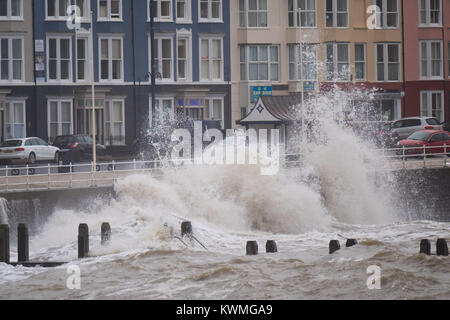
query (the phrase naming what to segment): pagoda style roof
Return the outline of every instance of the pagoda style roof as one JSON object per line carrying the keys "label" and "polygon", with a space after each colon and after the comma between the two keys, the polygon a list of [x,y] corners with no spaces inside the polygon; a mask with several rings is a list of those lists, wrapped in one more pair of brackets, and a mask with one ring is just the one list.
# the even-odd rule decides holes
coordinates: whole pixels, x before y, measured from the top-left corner
{"label": "pagoda style roof", "polygon": [[260,96],[251,111],[242,119],[237,121],[237,124],[245,125],[246,124],[273,124],[290,123],[302,120],[301,119],[300,101],[298,97],[291,95],[287,96]]}

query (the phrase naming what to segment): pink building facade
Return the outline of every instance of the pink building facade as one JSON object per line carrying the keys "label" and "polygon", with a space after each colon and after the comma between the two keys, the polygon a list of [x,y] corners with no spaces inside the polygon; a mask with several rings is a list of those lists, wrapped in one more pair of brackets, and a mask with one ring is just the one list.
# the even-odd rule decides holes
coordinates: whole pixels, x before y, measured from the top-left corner
{"label": "pink building facade", "polygon": [[405,74],[403,110],[404,116],[434,116],[441,121],[450,120],[450,63],[449,59],[450,37],[450,0],[403,0],[404,20],[404,70]]}

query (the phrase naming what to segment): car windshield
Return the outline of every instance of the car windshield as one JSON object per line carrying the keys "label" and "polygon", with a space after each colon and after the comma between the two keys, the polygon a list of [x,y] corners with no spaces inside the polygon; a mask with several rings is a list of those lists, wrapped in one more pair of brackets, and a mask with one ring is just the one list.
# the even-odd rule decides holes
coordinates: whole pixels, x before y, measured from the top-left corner
{"label": "car windshield", "polygon": [[17,147],[22,145],[22,140],[10,140],[8,141],[4,141],[1,145],[1,147]]}
{"label": "car windshield", "polygon": [[57,137],[54,141],[54,144],[68,144],[73,143],[74,139],[72,136],[59,136],[61,137]]}
{"label": "car windshield", "polygon": [[398,121],[393,124],[393,128],[399,128],[403,127],[403,121],[399,120],[401,121]]}
{"label": "car windshield", "polygon": [[435,118],[428,118],[430,119],[426,119],[427,124],[432,125],[439,125],[439,121]]}
{"label": "car windshield", "polygon": [[423,132],[419,131],[414,133],[407,138],[410,140],[425,141],[429,138],[430,134],[431,133],[425,132]]}

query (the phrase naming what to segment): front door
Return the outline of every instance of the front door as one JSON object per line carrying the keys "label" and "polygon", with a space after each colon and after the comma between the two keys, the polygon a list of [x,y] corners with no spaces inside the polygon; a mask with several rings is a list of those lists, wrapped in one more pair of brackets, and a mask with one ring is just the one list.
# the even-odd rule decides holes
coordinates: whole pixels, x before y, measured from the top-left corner
{"label": "front door", "polygon": [[[77,109],[77,124],[76,126],[77,130],[77,134],[86,134],[92,136],[92,109]],[[96,132],[96,144],[104,144],[104,109],[95,108]]]}

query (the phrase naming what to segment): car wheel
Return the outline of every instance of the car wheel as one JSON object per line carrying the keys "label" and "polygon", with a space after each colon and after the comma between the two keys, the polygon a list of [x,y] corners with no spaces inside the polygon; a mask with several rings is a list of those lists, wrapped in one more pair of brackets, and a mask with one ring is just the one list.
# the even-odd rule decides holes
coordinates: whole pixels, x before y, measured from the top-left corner
{"label": "car wheel", "polygon": [[34,153],[33,152],[31,153],[30,154],[28,158],[27,164],[35,164],[36,162],[36,157]]}

